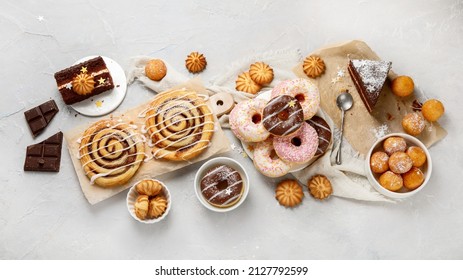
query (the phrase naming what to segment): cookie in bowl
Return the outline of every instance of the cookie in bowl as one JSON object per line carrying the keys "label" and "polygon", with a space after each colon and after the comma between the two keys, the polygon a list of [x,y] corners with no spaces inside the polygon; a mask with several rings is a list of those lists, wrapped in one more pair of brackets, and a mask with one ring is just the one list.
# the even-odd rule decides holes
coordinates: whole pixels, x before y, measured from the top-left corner
{"label": "cookie in bowl", "polygon": [[142,223],[149,224],[160,222],[162,220],[168,215],[171,207],[171,197],[168,188],[160,181],[148,178],[136,182],[130,189],[127,195],[127,207],[130,214],[134,219]]}

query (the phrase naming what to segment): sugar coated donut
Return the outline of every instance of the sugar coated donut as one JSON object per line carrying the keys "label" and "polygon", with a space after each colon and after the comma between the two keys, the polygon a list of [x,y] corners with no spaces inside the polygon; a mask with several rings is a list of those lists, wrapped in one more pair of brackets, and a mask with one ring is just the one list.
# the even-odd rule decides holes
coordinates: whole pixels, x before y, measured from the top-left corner
{"label": "sugar coated donut", "polygon": [[317,150],[319,141],[318,140],[318,135],[316,131],[313,127],[306,123],[304,123],[301,128],[297,133],[289,137],[275,137],[273,141],[273,145],[276,153],[282,160],[292,163],[305,163],[309,161],[315,154]]}
{"label": "sugar coated donut", "polygon": [[304,116],[304,120],[310,119],[315,115],[319,108],[320,102],[320,97],[318,89],[316,85],[312,82],[306,79],[298,78],[300,79],[289,80],[291,81],[285,81],[277,85],[272,92],[272,98],[281,95],[288,95],[293,97],[297,99],[301,105],[303,110]]}
{"label": "sugar coated donut", "polygon": [[291,164],[285,162],[279,158],[274,150],[273,145],[273,140],[269,138],[267,140],[257,143],[254,149],[253,161],[256,168],[264,175],[270,177],[279,177],[283,176],[288,173],[291,168]]}
{"label": "sugar coated donut", "polygon": [[244,101],[237,104],[231,112],[229,117],[229,121],[231,129],[235,136],[241,140],[247,142],[259,142],[264,140],[268,138],[270,134],[263,125],[262,116],[264,108],[266,104],[265,100],[257,98]]}
{"label": "sugar coated donut", "polygon": [[263,118],[262,122],[264,127],[272,134],[278,136],[285,136],[290,135],[296,132],[301,126],[303,122],[303,113],[302,108],[299,102],[294,98],[290,96],[286,95],[280,95],[273,98],[268,102],[263,111]]}

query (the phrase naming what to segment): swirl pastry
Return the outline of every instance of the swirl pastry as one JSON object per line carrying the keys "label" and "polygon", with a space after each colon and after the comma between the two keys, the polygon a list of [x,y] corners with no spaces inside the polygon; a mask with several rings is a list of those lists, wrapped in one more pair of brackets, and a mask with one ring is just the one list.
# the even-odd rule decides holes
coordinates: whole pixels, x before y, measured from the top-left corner
{"label": "swirl pastry", "polygon": [[90,179],[92,184],[94,183],[102,187],[112,187],[122,185],[131,179],[137,171],[145,158],[143,137],[139,133],[135,131],[132,125],[114,120],[102,120],[97,122],[85,131],[83,136],[80,140],[79,154],[78,154],[86,176]]}
{"label": "swirl pastry", "polygon": [[182,89],[167,92],[159,95],[151,103],[147,110],[138,116],[145,117],[145,125],[142,131],[148,134],[150,140],[149,145],[152,149],[153,156],[158,159],[165,159],[174,161],[189,160],[201,154],[209,145],[214,132],[214,121],[212,113],[203,98],[199,97],[195,92]]}

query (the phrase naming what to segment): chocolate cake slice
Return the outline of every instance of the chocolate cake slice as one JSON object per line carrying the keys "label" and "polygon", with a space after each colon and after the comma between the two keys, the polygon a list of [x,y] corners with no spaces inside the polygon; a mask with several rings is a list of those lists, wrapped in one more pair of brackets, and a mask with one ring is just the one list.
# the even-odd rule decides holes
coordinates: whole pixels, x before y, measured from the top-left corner
{"label": "chocolate cake slice", "polygon": [[349,73],[355,85],[357,90],[369,113],[372,112],[378,100],[392,63],[384,61],[360,60],[350,60],[348,67]]}
{"label": "chocolate cake slice", "polygon": [[81,101],[114,88],[112,77],[102,57],[98,56],[98,57],[91,59],[57,72],[54,76],[59,90],[65,103],[70,105]]}
{"label": "chocolate cake slice", "polygon": [[24,167],[24,171],[38,171],[59,172],[60,168],[61,154],[62,147],[63,133],[59,132],[45,140],[41,142],[27,147],[26,156]]}

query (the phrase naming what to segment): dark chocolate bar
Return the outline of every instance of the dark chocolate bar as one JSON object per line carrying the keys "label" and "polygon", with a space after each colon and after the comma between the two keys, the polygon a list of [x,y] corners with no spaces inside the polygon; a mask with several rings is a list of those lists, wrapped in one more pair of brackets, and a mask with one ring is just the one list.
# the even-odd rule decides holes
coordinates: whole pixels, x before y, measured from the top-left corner
{"label": "dark chocolate bar", "polygon": [[24,171],[40,171],[55,172],[59,172],[60,168],[61,154],[62,147],[63,133],[61,132],[56,133],[56,134],[41,142],[27,147],[26,157],[24,167]]}
{"label": "dark chocolate bar", "polygon": [[29,110],[24,112],[25,117],[31,131],[34,137],[38,135],[45,129],[56,114],[58,113],[59,109],[56,104],[54,100],[50,100],[42,104]]}

